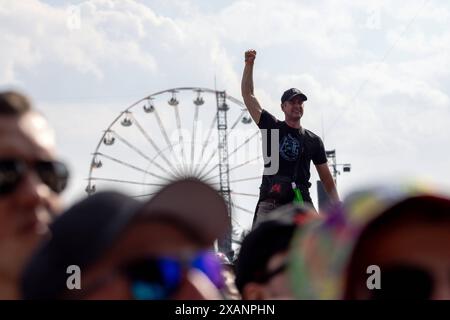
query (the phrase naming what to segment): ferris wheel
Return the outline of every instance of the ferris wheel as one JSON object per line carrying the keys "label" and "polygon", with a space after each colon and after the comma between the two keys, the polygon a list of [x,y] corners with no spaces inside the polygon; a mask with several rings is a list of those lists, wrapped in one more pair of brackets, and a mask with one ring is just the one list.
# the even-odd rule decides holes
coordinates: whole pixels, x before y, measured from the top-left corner
{"label": "ferris wheel", "polygon": [[86,191],[89,195],[100,190],[117,188],[133,197],[140,198],[150,197],[164,185],[175,179],[188,176],[196,177],[210,184],[220,192],[227,203],[232,231],[223,239],[219,239],[218,249],[227,254],[239,248],[241,239],[251,227],[254,211],[256,205],[263,168],[263,160],[261,148],[261,134],[250,118],[247,110],[242,102],[223,91],[193,87],[183,87],[170,89],[154,93],[135,102],[119,114],[104,131],[92,155]]}

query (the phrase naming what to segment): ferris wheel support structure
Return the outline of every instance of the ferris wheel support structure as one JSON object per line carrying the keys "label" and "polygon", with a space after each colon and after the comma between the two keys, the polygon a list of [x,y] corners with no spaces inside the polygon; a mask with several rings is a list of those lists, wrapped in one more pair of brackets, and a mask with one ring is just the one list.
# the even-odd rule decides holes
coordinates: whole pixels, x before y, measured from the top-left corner
{"label": "ferris wheel support structure", "polygon": [[[232,212],[231,207],[231,203],[229,175],[228,149],[227,130],[227,116],[228,106],[226,103],[226,91],[221,91],[216,93],[217,111],[218,146],[219,164],[219,175],[220,188],[219,190],[227,205],[229,226],[231,226],[231,216]],[[219,239],[218,244],[219,250],[227,255],[228,258],[232,258],[234,255],[231,248],[231,227],[223,239]]]}

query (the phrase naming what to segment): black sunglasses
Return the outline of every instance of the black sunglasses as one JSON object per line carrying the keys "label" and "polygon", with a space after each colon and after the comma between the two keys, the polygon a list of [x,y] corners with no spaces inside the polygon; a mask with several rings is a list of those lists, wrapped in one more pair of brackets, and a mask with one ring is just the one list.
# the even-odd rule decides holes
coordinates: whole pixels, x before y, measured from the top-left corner
{"label": "black sunglasses", "polygon": [[372,299],[396,299],[419,300],[426,300],[431,299],[434,289],[434,284],[435,286],[433,275],[427,270],[417,266],[401,265],[397,265],[391,267],[381,268],[381,288],[376,290],[372,290]]}
{"label": "black sunglasses", "polygon": [[31,164],[19,159],[0,159],[0,195],[5,195],[14,191],[18,186],[29,168],[32,168],[37,174],[44,184],[46,184],[50,189],[56,193],[60,193],[66,188],[69,176],[69,172],[67,166],[63,163],[59,161],[39,160]]}
{"label": "black sunglasses", "polygon": [[81,299],[85,296],[95,291],[110,281],[119,274],[126,276],[130,282],[130,289],[133,299],[140,300],[159,300],[170,299],[171,295],[176,291],[181,284],[184,272],[189,269],[194,268],[204,273],[209,279],[218,289],[222,288],[224,284],[221,272],[222,268],[220,262],[214,253],[208,251],[204,252],[200,252],[191,257],[171,257],[167,256],[155,257],[144,257],[123,265],[113,272],[99,279],[78,293],[69,295],[73,299]]}
{"label": "black sunglasses", "polygon": [[223,280],[221,272],[222,268],[220,262],[214,253],[210,252],[202,252],[187,259],[182,259],[170,257],[151,257],[144,259],[138,260],[123,267],[122,272],[127,275],[131,282],[131,291],[134,299],[142,300],[167,299],[174,293],[181,283],[183,270],[194,268],[204,273],[215,286],[220,290],[223,286]]}

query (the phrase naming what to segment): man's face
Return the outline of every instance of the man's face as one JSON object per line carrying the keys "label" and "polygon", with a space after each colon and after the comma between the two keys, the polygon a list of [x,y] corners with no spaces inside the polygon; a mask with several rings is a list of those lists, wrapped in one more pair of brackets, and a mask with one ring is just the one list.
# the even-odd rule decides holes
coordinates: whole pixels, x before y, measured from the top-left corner
{"label": "man's face", "polygon": [[47,227],[52,215],[60,209],[58,196],[42,181],[33,169],[33,164],[38,160],[54,160],[54,145],[53,134],[44,118],[35,112],[29,112],[21,116],[0,116],[0,160],[20,160],[27,164],[27,168],[19,183],[9,192],[0,194],[0,273],[9,277],[16,277],[22,268],[25,261],[37,244],[47,232]]}
{"label": "man's face", "polygon": [[[132,293],[133,280],[126,274],[119,271],[121,267],[133,261],[138,261],[144,258],[170,257],[179,257],[209,249],[201,246],[190,238],[178,227],[170,223],[151,221],[144,221],[140,223],[133,223],[108,253],[86,271],[81,270],[82,277],[80,294],[76,293],[75,298],[99,300],[129,300],[137,298]],[[164,297],[159,299],[191,299],[195,300],[210,299],[220,299],[220,293],[204,273],[194,269],[186,269],[181,276],[181,281],[173,294],[169,297]],[[71,298],[71,292],[67,292],[67,297]]]}
{"label": "man's face", "polygon": [[284,112],[286,120],[289,120],[296,121],[300,120],[303,115],[304,109],[303,103],[304,103],[300,96],[296,96],[290,100],[287,101],[282,104],[282,111]]}
{"label": "man's face", "polygon": [[[360,250],[362,254],[353,258],[359,267],[348,275],[347,291],[352,299],[366,299],[373,298],[375,293],[382,298],[394,298],[398,299],[411,297],[413,299],[450,299],[450,222],[442,223],[432,223],[413,218],[409,220],[404,219],[391,226],[386,227],[366,240]],[[380,269],[381,289],[378,293],[377,289],[367,290],[366,281],[370,274],[366,274],[366,268],[371,265],[377,265]]]}

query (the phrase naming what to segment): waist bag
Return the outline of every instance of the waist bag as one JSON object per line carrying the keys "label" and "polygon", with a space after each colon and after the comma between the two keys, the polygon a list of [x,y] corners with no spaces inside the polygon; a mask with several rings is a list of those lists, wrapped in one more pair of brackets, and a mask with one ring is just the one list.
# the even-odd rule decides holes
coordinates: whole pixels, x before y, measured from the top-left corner
{"label": "waist bag", "polygon": [[[297,186],[301,186],[307,184],[298,181],[298,170],[301,157],[303,155],[304,147],[303,143],[304,137],[303,127],[300,131],[300,143],[301,149],[296,162],[294,172],[292,176],[285,176],[279,175],[265,176],[268,182],[267,195],[265,198],[270,198],[281,204],[285,204],[293,201],[295,195],[292,186],[292,182],[296,182]],[[305,187],[300,188],[302,194],[306,193],[305,192]]]}

